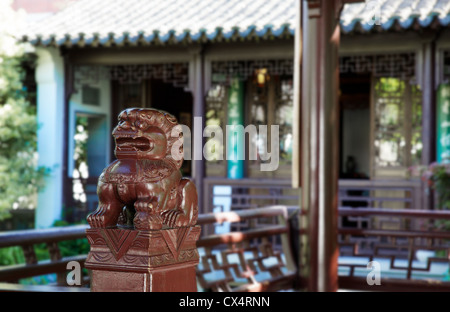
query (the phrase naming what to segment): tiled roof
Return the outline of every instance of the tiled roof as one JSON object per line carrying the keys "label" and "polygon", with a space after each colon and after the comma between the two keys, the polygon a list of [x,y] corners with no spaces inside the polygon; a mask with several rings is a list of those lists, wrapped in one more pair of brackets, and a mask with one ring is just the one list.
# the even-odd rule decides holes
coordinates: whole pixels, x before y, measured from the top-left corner
{"label": "tiled roof", "polygon": [[359,3],[349,4],[345,6],[341,14],[341,28],[343,33],[358,32],[362,33],[394,30],[392,31],[432,27],[447,27],[450,22],[450,0],[367,0],[366,3]]}
{"label": "tiled roof", "polygon": [[[252,40],[292,37],[295,31],[295,17],[296,13],[295,2],[301,0],[79,0],[64,10],[36,23],[29,25],[23,39],[36,45],[95,46],[160,44]],[[367,0],[366,3],[346,4],[341,16],[342,33],[409,29],[413,27],[428,27],[435,24],[446,26],[450,23],[450,0]],[[373,21],[374,16],[380,17],[381,25],[376,26],[378,20]],[[379,10],[372,2],[380,3]]]}
{"label": "tiled roof", "polygon": [[90,45],[98,45],[121,44],[126,42],[130,44],[145,43],[205,42],[215,40],[238,40],[242,38],[264,38],[286,36],[292,36],[295,17],[294,0],[281,1],[277,0],[258,0],[254,1],[244,0],[80,0],[64,10],[36,25],[30,25],[28,33],[28,40],[35,44],[71,45],[75,44]]}

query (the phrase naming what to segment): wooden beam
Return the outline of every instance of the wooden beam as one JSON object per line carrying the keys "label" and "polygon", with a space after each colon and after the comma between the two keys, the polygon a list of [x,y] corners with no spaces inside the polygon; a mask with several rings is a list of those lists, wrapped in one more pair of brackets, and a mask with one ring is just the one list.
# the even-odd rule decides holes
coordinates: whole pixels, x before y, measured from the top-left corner
{"label": "wooden beam", "polygon": [[96,48],[74,49],[67,50],[68,61],[75,65],[117,65],[159,63],[157,64],[165,63],[188,62],[190,58],[189,48],[184,47],[136,47],[132,48]]}

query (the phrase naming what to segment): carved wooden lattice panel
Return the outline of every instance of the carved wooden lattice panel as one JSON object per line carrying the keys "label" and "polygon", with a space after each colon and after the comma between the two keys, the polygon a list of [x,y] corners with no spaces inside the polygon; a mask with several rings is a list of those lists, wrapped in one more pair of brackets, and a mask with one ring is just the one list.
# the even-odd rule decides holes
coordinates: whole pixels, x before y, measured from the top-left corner
{"label": "carved wooden lattice panel", "polygon": [[[206,120],[205,125],[214,130],[218,130],[225,129],[227,120],[226,115],[227,99],[228,95],[227,88],[221,84],[214,84],[208,91],[205,103],[205,114]],[[207,146],[213,146],[210,150],[208,148],[209,158],[205,165],[206,169],[206,176],[226,176],[226,164],[225,149],[223,137],[218,137],[214,134],[211,134],[211,137],[206,138]]]}
{"label": "carved wooden lattice panel", "polygon": [[111,66],[110,70],[112,80],[118,80],[119,82],[124,84],[129,83],[139,83],[143,80],[148,79],[160,79],[167,83],[171,83],[176,87],[187,87],[189,82],[188,79],[188,63],[166,63],[162,64],[152,64],[130,65]]}
{"label": "carved wooden lattice panel", "polygon": [[[411,279],[431,279],[445,281],[448,277],[450,244],[448,232],[442,231],[445,224],[432,218],[418,220],[421,222],[414,222],[409,218],[407,218],[408,212],[401,213],[396,217],[382,216],[382,211],[381,214],[363,218],[367,221],[363,227],[351,228],[340,227],[339,240],[340,255],[339,264],[339,275],[344,276],[356,276],[365,277],[368,273],[367,264],[372,261],[380,262],[382,278]],[[398,228],[394,230],[383,230],[383,223],[381,219],[386,220],[390,219],[398,223]]]}
{"label": "carved wooden lattice panel", "polygon": [[280,142],[280,161],[291,165],[292,157],[293,131],[292,125],[293,121],[293,95],[294,91],[293,84],[293,79],[280,79],[280,82],[276,84],[275,93],[275,101],[276,107],[274,124],[279,126],[280,134],[279,138]]}
{"label": "carved wooden lattice panel", "polygon": [[[354,276],[367,274],[367,263],[373,261],[377,261],[381,263],[382,274],[386,277],[406,278],[409,279],[433,278],[440,279],[445,278],[449,269],[449,254],[450,246],[440,239],[430,239],[424,244],[417,244],[414,238],[398,238],[394,236],[384,239],[374,236],[363,238],[351,238],[347,243],[340,243],[340,253],[341,259],[339,263],[340,271],[340,275]],[[424,251],[431,252],[431,256],[424,259],[420,259],[420,252]],[[359,272],[354,271],[356,268],[360,268]]]}
{"label": "carved wooden lattice panel", "polygon": [[97,84],[102,79],[119,81],[122,84],[135,84],[140,83],[144,80],[149,79],[160,79],[167,83],[171,83],[176,87],[182,87],[187,88],[189,83],[188,63],[164,63],[162,64],[137,64],[125,65],[103,66],[76,66],[74,72],[75,89],[78,90],[81,84]]}
{"label": "carved wooden lattice panel", "polygon": [[373,93],[374,95],[374,167],[395,167],[416,165],[420,163],[422,144],[421,126],[422,122],[422,93],[418,85],[412,85],[406,80],[395,78],[382,77],[375,80]]}
{"label": "carved wooden lattice panel", "polygon": [[415,53],[398,53],[394,54],[363,55],[344,56],[340,58],[340,73],[372,73],[374,77],[393,77],[403,79],[409,79],[415,77]]}
{"label": "carved wooden lattice panel", "polygon": [[283,75],[292,76],[293,74],[294,64],[292,59],[287,59],[269,60],[265,60],[237,61],[224,61],[212,62],[212,76],[213,80],[219,80],[227,82],[234,77],[238,77],[239,79],[246,80],[254,75],[257,70],[262,69],[267,69],[267,73],[270,75]]}
{"label": "carved wooden lattice panel", "polygon": [[263,237],[259,242],[253,242],[245,241],[241,243],[228,245],[222,249],[218,249],[206,247],[199,250],[200,258],[200,262],[197,268],[197,275],[198,281],[203,289],[210,289],[213,291],[234,291],[245,290],[261,281],[279,278],[286,276],[290,273],[287,268],[281,252],[275,249],[267,237]]}

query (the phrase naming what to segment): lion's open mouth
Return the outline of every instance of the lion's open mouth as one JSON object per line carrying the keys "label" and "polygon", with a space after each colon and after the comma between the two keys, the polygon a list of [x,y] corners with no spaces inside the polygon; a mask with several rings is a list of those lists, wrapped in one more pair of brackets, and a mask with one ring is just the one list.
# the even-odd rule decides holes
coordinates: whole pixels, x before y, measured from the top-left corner
{"label": "lion's open mouth", "polygon": [[151,147],[151,144],[149,140],[143,137],[130,137],[126,136],[124,137],[120,137],[116,138],[116,147],[118,151],[149,151]]}

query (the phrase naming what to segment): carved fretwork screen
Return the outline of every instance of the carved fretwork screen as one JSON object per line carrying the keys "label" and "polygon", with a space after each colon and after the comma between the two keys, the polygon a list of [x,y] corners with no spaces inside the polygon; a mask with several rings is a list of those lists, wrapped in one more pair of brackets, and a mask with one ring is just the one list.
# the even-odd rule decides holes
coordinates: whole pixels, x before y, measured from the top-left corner
{"label": "carved fretwork screen", "polygon": [[443,53],[443,64],[442,81],[448,83],[450,82],[450,50],[445,50]]}
{"label": "carved fretwork screen", "polygon": [[293,74],[294,65],[292,59],[283,59],[279,60],[262,60],[240,61],[226,61],[212,62],[212,80],[216,82],[229,83],[229,80],[234,77],[238,77],[243,80],[247,80],[249,78],[254,76],[256,72],[262,69],[266,69],[269,75],[286,76],[292,76]]}
{"label": "carved fretwork screen", "polygon": [[166,83],[170,83],[177,87],[187,88],[189,83],[188,78],[188,63],[164,63],[162,64],[152,64],[130,65],[125,65],[111,66],[110,70],[111,80],[116,80],[123,84],[136,84],[148,79],[160,79]]}
{"label": "carved fretwork screen", "polygon": [[[226,119],[226,115],[228,92],[226,86],[222,84],[214,84],[207,93],[206,99],[205,116],[206,118],[205,125],[209,127],[219,127],[225,131]],[[206,139],[208,143],[214,146],[210,152],[209,160],[206,163],[206,176],[226,176],[226,167],[224,137],[217,137],[213,135]]]}
{"label": "carved fretwork screen", "polygon": [[82,66],[76,66],[74,73],[75,87],[78,91],[78,86],[84,81],[97,82],[102,79],[117,81],[122,84],[137,84],[147,79],[160,79],[167,83],[171,83],[176,87],[182,87],[187,88],[189,82],[188,79],[188,63],[165,63],[161,64],[139,64],[125,65],[103,66],[90,66],[86,65]]}
{"label": "carved fretwork screen", "polygon": [[[232,79],[238,79],[244,82],[245,90],[244,102],[245,126],[250,125],[258,126],[267,124],[267,134],[260,131],[256,134],[250,134],[247,139],[247,144],[255,144],[257,151],[257,160],[246,160],[246,174],[250,177],[257,177],[262,175],[268,177],[286,178],[290,177],[292,153],[293,79],[293,60],[288,59],[274,60],[230,61],[212,62],[212,86],[208,93],[206,101],[206,124],[219,125],[224,129],[227,122],[228,85]],[[270,145],[270,127],[278,124],[279,128],[280,165],[277,171],[261,173],[259,169],[261,163],[267,162]],[[206,164],[208,176],[226,176],[226,161],[211,161]]]}
{"label": "carved fretwork screen", "polygon": [[373,77],[387,77],[403,79],[404,80],[408,79],[410,80],[415,78],[415,53],[401,53],[399,54],[390,54],[368,55],[360,55],[344,56],[340,58],[340,73],[372,73]]}
{"label": "carved fretwork screen", "polygon": [[387,170],[405,168],[420,163],[422,147],[422,97],[420,87],[416,84],[415,71],[416,66],[415,53],[398,53],[394,54],[362,55],[344,56],[340,58],[340,74],[368,74],[372,77],[370,98],[371,104],[370,120],[371,124],[371,145],[371,176],[377,175],[377,170]]}

